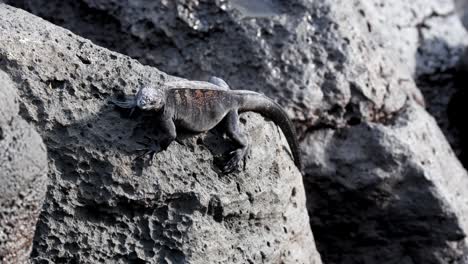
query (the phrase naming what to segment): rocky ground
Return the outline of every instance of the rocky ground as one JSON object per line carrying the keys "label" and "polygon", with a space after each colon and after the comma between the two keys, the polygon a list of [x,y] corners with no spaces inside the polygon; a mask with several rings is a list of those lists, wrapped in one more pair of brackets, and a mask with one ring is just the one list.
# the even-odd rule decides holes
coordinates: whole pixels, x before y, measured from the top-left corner
{"label": "rocky ground", "polygon": [[0,263],[25,263],[29,260],[36,225],[46,193],[47,185],[47,161],[46,148],[40,136],[33,127],[19,116],[19,109],[18,96],[14,84],[4,72],[0,71]]}
{"label": "rocky ground", "polygon": [[[92,262],[171,262],[208,263],[217,260],[223,263],[321,263],[465,263],[468,259],[466,233],[468,229],[468,175],[460,160],[466,165],[466,142],[463,123],[465,69],[461,63],[468,37],[451,0],[384,1],[374,0],[305,0],[285,1],[265,0],[253,2],[238,0],[191,1],[55,0],[6,0],[8,4],[24,9],[71,31],[65,31],[33,16],[4,5],[0,7],[0,68],[9,74],[18,86],[21,116],[36,127],[47,146],[51,182],[36,233],[33,254],[33,260]],[[299,134],[305,168],[301,177],[284,149],[285,141],[272,124],[253,114],[243,116],[254,146],[244,171],[234,175],[222,176],[216,166],[217,155],[230,145],[220,143],[216,132],[174,144],[169,150],[156,156],[158,166],[146,167],[131,162],[136,143],[147,131],[145,114],[133,120],[105,103],[108,98],[132,93],[141,84],[158,85],[174,76],[203,80],[211,75],[221,76],[235,89],[259,90],[282,104],[293,119]]]}
{"label": "rocky ground", "polygon": [[0,67],[11,75],[18,85],[21,115],[40,132],[47,146],[50,183],[34,241],[33,259],[39,263],[205,263],[215,259],[218,263],[277,262],[283,259],[285,263],[318,263],[321,259],[316,251],[309,248],[314,245],[305,204],[305,196],[301,175],[295,166],[286,148],[286,141],[273,124],[254,114],[242,115],[244,126],[254,144],[244,170],[224,176],[217,165],[221,154],[229,150],[229,143],[224,143],[218,135],[212,133],[172,144],[168,150],[158,155],[151,166],[142,159],[136,159],[144,135],[151,135],[151,116],[139,115],[129,119],[128,113],[118,111],[109,101],[125,94],[133,94],[140,85],[158,85],[173,78],[154,68],[145,66],[130,58],[99,47],[24,11],[0,4]]}

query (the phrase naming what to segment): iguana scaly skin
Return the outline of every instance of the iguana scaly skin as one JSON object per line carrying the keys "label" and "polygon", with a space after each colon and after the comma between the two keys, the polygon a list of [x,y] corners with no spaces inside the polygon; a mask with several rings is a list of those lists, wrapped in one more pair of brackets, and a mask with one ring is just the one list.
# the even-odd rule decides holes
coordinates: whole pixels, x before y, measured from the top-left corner
{"label": "iguana scaly skin", "polygon": [[192,81],[182,81],[167,83],[165,89],[156,89],[148,87],[141,88],[133,98],[124,102],[114,102],[118,107],[131,108],[137,107],[144,111],[153,111],[155,115],[155,121],[162,131],[164,136],[152,150],[153,153],[166,149],[177,137],[176,128],[182,128],[194,132],[206,132],[221,123],[227,136],[239,146],[230,153],[231,157],[222,169],[227,172],[234,170],[245,156],[249,146],[248,138],[239,125],[239,113],[250,111],[256,112],[270,119],[281,128],[290,146],[296,166],[301,169],[300,153],[294,128],[291,121],[280,105],[260,93],[244,90],[229,90],[229,86],[221,79],[212,76],[210,82]]}

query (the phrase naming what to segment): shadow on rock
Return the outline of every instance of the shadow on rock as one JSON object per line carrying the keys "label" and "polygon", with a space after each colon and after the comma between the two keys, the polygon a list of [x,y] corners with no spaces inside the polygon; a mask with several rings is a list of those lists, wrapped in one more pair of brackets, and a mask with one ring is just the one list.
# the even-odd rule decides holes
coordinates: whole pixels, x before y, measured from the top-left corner
{"label": "shadow on rock", "polygon": [[463,164],[467,169],[468,163],[466,155],[467,149],[466,126],[462,121],[466,107],[464,106],[467,99],[465,89],[468,79],[466,75],[468,68],[464,66],[462,62],[460,67],[457,63],[460,59],[464,60],[462,54],[464,47],[458,46],[453,47],[443,39],[439,38],[432,38],[424,41],[416,54],[417,66],[417,86],[423,93],[426,103],[426,109],[436,120],[439,126],[443,131],[447,139]]}

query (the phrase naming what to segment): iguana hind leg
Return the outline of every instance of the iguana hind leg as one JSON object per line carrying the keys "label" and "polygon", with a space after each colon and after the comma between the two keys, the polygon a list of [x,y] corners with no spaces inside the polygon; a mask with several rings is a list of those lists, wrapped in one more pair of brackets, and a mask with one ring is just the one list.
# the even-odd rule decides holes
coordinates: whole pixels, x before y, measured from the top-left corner
{"label": "iguana hind leg", "polygon": [[225,118],[226,130],[226,135],[239,147],[230,153],[231,156],[222,169],[226,172],[230,172],[237,168],[240,162],[246,155],[249,148],[249,143],[247,135],[243,132],[239,125],[239,118],[237,110],[228,113]]}

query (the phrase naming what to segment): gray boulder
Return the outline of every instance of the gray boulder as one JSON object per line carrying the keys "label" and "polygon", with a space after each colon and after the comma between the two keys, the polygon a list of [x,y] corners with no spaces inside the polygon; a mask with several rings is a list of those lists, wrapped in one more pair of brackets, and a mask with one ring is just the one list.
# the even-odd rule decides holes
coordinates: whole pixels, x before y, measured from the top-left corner
{"label": "gray boulder", "polygon": [[[174,74],[197,79],[211,75],[218,75],[228,80],[232,87],[262,91],[285,106],[299,128],[306,168],[304,177],[311,224],[318,248],[325,263],[463,263],[465,256],[467,224],[465,187],[468,179],[465,171],[432,118],[423,108],[426,104],[459,154],[457,131],[451,131],[447,121],[446,109],[454,90],[449,73],[454,69],[466,43],[466,34],[455,14],[452,0],[387,1],[328,0],[266,1],[195,1],[154,1],[144,4],[139,1],[107,0],[84,0],[79,2],[23,0],[14,3],[102,45]],[[428,83],[424,82],[428,77],[435,80]]]}
{"label": "gray boulder", "polygon": [[0,263],[9,264],[18,264],[27,263],[31,252],[36,224],[45,197],[47,186],[47,160],[46,149],[38,133],[18,115],[19,109],[17,94],[12,82],[4,72],[0,71]]}
{"label": "gray boulder", "polygon": [[[335,247],[328,247],[326,261],[345,263],[466,263],[466,233],[468,226],[467,218],[468,214],[466,190],[468,186],[467,175],[433,119],[418,104],[410,104],[395,118],[384,124],[366,123],[340,130],[327,129],[317,132],[307,140],[309,157],[318,165],[308,168],[315,178],[307,178],[306,184],[309,188],[309,199],[316,202],[310,204],[310,211],[314,212],[311,221],[319,224],[314,230],[315,237],[325,239],[319,241]],[[343,239],[344,235],[350,239]]]}
{"label": "gray boulder", "polygon": [[457,1],[455,6],[452,1],[373,1],[373,12],[378,15],[381,26],[384,30],[386,43],[382,43],[387,49],[392,50],[401,62],[405,66],[411,71],[418,87],[422,92],[425,98],[428,112],[435,117],[451,145],[466,167],[468,163],[467,153],[468,149],[463,126],[464,121],[460,114],[466,111],[462,102],[467,101],[463,95],[466,82],[466,72],[460,71],[459,62],[468,43],[468,35],[457,14],[464,11],[464,1]]}
{"label": "gray boulder", "polygon": [[41,133],[49,151],[49,175],[51,183],[35,237],[34,262],[41,263],[75,262],[80,263],[217,263],[321,263],[308,222],[302,179],[289,154],[285,139],[275,126],[258,115],[250,113],[242,116],[244,129],[248,132],[253,145],[244,169],[236,173],[225,175],[220,172],[216,161],[230,146],[216,133],[209,133],[173,143],[168,150],[156,155],[153,165],[148,165],[141,159],[134,159],[139,155],[137,142],[152,134],[151,116],[139,112],[131,118],[108,103],[109,99],[132,94],[143,85],[150,85],[158,89],[161,83],[174,78],[152,67],[145,66],[130,58],[96,46],[89,41],[23,11],[0,4],[0,67],[10,74],[21,86],[22,115],[34,124]]}

